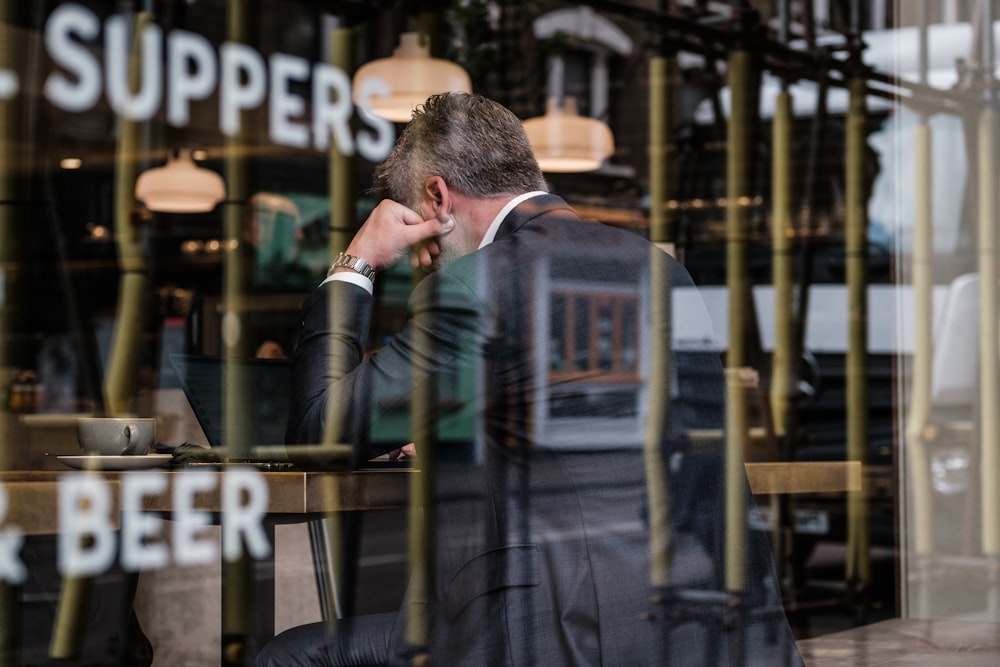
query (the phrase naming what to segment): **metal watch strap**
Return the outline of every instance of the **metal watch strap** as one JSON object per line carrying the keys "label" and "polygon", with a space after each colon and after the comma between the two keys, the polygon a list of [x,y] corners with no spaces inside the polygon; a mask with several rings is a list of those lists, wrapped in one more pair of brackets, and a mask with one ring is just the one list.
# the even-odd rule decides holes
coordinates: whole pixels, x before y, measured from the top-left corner
{"label": "metal watch strap", "polygon": [[335,269],[341,267],[348,268],[364,276],[370,280],[374,281],[376,271],[367,261],[362,258],[354,256],[341,252],[331,266],[328,275],[331,275]]}

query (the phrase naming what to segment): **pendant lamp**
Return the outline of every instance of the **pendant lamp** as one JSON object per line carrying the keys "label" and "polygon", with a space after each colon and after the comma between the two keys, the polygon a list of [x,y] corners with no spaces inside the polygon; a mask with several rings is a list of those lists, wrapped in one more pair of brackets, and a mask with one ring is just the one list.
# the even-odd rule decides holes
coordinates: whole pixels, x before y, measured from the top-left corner
{"label": "pendant lamp", "polygon": [[614,153],[614,142],[610,128],[603,122],[597,119],[578,115],[575,98],[567,97],[561,108],[554,96],[547,99],[547,108],[544,116],[531,118],[522,122],[535,156],[542,171],[556,173],[586,172],[598,169],[604,161]]}
{"label": "pendant lamp", "polygon": [[[405,123],[410,120],[413,109],[434,94],[457,91],[472,92],[471,81],[467,72],[460,66],[450,61],[430,57],[429,40],[425,35],[423,45],[417,32],[409,32],[400,34],[400,42],[390,58],[377,59],[361,66],[354,75],[353,96],[355,103],[376,115],[395,122]],[[365,81],[373,78],[382,81],[390,92],[386,95],[373,94],[366,100],[361,99],[360,93]]]}
{"label": "pendant lamp", "polygon": [[158,212],[185,213],[210,212],[225,197],[225,184],[221,176],[214,171],[197,166],[192,159],[190,149],[185,148],[178,151],[176,155],[170,155],[165,166],[150,169],[142,173],[137,180],[135,190],[135,197],[144,203],[148,210]]}

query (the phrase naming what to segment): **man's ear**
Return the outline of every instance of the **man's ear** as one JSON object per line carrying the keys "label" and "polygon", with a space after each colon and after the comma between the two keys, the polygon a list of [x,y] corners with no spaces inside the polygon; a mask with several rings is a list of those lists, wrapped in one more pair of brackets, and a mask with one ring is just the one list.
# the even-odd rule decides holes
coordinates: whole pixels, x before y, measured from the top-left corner
{"label": "man's ear", "polygon": [[431,176],[425,181],[424,192],[425,199],[438,218],[440,219],[450,215],[451,205],[451,195],[447,185],[443,178],[439,176]]}

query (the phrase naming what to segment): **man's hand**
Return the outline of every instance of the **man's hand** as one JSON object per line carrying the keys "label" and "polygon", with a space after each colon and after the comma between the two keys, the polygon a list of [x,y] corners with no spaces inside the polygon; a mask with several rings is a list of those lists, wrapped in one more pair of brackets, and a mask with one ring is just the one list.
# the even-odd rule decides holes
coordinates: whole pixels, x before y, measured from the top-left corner
{"label": "man's hand", "polygon": [[409,443],[403,447],[390,451],[387,456],[391,460],[405,460],[413,458],[416,458],[416,452],[414,443]]}
{"label": "man's hand", "polygon": [[441,250],[436,238],[447,231],[438,219],[423,219],[421,215],[397,202],[386,199],[379,203],[353,238],[345,253],[365,259],[377,272],[386,269],[412,249],[415,262],[428,269]]}

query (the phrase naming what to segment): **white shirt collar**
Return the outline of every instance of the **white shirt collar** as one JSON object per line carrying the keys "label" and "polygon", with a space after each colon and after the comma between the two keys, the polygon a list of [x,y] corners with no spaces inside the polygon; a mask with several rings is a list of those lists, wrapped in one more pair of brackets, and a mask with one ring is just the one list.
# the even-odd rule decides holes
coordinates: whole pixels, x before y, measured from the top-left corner
{"label": "white shirt collar", "polygon": [[486,232],[478,248],[482,248],[493,242],[498,231],[500,225],[513,208],[527,199],[548,193],[542,191],[533,191],[516,196],[510,200],[500,211],[491,223]]}

